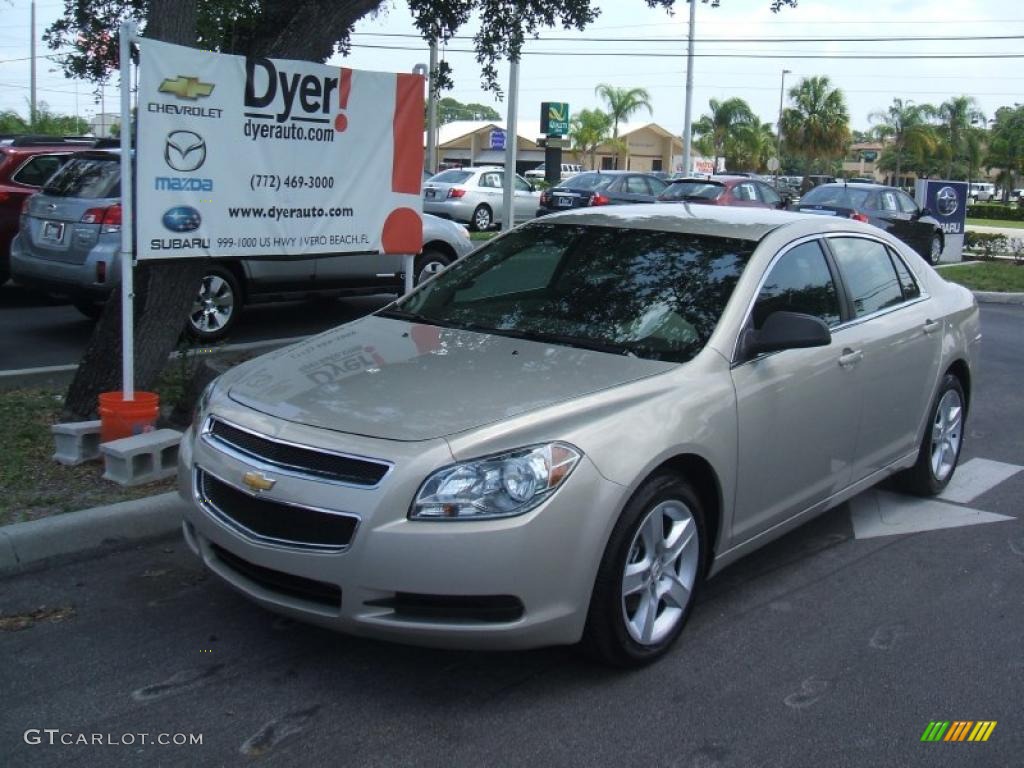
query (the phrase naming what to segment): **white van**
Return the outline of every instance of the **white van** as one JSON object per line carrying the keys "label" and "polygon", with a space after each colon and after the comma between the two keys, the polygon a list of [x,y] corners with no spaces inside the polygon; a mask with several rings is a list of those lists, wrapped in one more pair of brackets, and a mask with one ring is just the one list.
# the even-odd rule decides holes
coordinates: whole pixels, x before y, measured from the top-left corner
{"label": "white van", "polygon": [[968,192],[969,202],[987,202],[995,199],[995,187],[993,183],[979,182],[970,182]]}
{"label": "white van", "polygon": [[[579,164],[561,163],[560,179],[565,180],[572,176],[582,172],[582,166]],[[528,179],[545,179],[545,164],[543,162],[535,168],[528,171],[524,174]]]}

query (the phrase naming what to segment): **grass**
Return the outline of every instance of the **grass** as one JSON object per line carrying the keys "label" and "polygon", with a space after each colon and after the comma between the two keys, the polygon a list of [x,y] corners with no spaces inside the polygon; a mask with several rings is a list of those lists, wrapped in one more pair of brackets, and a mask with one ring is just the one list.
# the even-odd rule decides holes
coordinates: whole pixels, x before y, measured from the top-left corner
{"label": "grass", "polygon": [[4,438],[0,442],[0,524],[8,524],[160,493],[173,489],[173,479],[133,488],[125,488],[102,478],[102,463],[91,462],[75,467],[66,467],[53,461],[54,442],[48,428],[59,419],[63,395],[58,391],[43,389],[20,389],[0,392],[0,422],[3,426]]}
{"label": "grass", "polygon": [[486,241],[491,239],[500,233],[496,231],[474,231],[470,233],[470,239],[473,241]]}
{"label": "grass", "polygon": [[1024,229],[1024,221],[967,218],[966,222],[968,226],[981,226],[1020,229]]}
{"label": "grass", "polygon": [[1024,267],[1010,262],[981,262],[975,264],[946,267],[940,270],[940,274],[948,281],[958,283],[972,290],[1002,292],[1024,292]]}

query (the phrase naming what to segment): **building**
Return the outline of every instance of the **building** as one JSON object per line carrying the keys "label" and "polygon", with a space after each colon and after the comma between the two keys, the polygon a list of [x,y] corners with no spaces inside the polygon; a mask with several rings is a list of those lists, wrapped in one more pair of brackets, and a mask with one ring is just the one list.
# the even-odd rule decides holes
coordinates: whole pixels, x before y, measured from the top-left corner
{"label": "building", "polygon": [[[656,123],[645,124],[620,124],[618,142],[608,141],[598,147],[595,154],[597,167],[604,170],[613,169],[643,171],[664,171],[668,172],[681,171],[681,158],[683,147],[681,138]],[[585,158],[581,157],[578,161],[585,165],[589,164],[589,157]]]}
{"label": "building", "polygon": [[115,126],[119,125],[121,120],[121,116],[120,112],[100,112],[93,116],[89,122],[92,135],[98,138],[107,138],[113,135],[112,130]]}

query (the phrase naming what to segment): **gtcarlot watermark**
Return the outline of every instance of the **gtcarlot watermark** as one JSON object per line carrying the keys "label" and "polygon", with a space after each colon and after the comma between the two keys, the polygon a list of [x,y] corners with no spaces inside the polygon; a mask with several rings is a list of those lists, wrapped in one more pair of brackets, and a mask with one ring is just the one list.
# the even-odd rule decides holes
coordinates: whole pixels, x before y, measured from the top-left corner
{"label": "gtcarlot watermark", "polygon": [[43,729],[27,729],[22,737],[27,745],[55,745],[130,746],[151,745],[168,746],[195,746],[203,744],[203,734],[185,733],[154,733],[146,732],[130,733],[92,733],[65,731],[59,729],[47,728]]}

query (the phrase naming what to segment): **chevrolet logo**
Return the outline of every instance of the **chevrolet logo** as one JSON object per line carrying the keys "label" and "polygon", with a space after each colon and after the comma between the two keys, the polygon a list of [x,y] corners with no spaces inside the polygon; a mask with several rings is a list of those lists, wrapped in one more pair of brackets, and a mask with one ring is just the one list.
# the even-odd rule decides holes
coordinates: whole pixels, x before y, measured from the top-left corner
{"label": "chevrolet logo", "polygon": [[201,82],[197,76],[179,76],[175,78],[167,78],[163,80],[159,87],[158,91],[162,93],[171,93],[181,99],[195,100],[200,97],[208,97],[214,89],[214,84]]}
{"label": "chevrolet logo", "polygon": [[267,491],[273,488],[276,484],[276,480],[267,477],[261,473],[253,471],[249,471],[243,475],[242,480],[246,486],[255,491]]}

